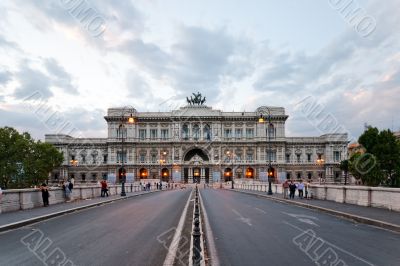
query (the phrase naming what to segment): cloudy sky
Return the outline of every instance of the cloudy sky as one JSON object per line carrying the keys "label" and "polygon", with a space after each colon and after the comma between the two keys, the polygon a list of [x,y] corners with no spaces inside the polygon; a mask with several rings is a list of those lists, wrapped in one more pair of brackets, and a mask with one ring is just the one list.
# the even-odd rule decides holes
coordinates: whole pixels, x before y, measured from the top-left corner
{"label": "cloudy sky", "polygon": [[253,111],[261,105],[284,106],[288,115],[287,136],[315,136],[332,131],[344,131],[357,138],[366,123],[383,128],[400,129],[400,50],[399,17],[400,4],[398,0],[377,1],[357,0],[246,1],[230,0],[211,1],[111,0],[4,0],[0,5],[0,126],[11,126],[30,133],[37,138],[44,138],[44,133],[72,133],[76,136],[106,137],[106,125],[103,117],[109,107],[130,105],[141,111],[165,111],[184,105],[186,96],[198,91],[205,95],[209,106],[227,111]]}

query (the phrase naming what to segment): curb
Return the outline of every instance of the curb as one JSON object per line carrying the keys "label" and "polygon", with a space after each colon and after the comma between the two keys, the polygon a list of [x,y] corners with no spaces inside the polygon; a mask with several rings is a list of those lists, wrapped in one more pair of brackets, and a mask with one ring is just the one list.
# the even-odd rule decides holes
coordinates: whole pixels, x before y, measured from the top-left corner
{"label": "curb", "polygon": [[3,225],[0,226],[0,233],[2,232],[21,227],[45,220],[56,217],[66,214],[94,207],[99,206],[117,201],[124,200],[131,198],[149,194],[158,192],[162,192],[157,190],[155,191],[149,191],[151,192],[137,194],[124,197],[117,198],[103,201],[86,205],[69,209],[64,210],[48,214],[32,218],[23,220],[16,222]]}
{"label": "curb", "polygon": [[249,192],[234,190],[233,191],[258,197],[266,198],[270,200],[286,204],[296,205],[300,207],[316,210],[335,216],[342,218],[350,219],[357,222],[369,225],[372,225],[381,228],[393,231],[400,233],[400,225],[398,225],[386,222],[365,217],[344,212],[342,212],[330,209],[309,204],[292,201],[284,199],[281,199],[266,195],[263,195]]}

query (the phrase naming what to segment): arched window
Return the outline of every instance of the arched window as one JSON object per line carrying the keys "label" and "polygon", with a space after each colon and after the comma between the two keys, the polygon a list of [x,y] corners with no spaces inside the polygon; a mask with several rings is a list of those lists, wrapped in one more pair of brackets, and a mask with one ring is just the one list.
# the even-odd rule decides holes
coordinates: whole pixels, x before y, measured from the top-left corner
{"label": "arched window", "polygon": [[189,139],[189,128],[187,124],[184,124],[182,127],[182,138],[186,140]]}
{"label": "arched window", "polygon": [[203,131],[203,135],[205,140],[211,140],[211,130],[209,125],[207,123],[204,127]]}
{"label": "arched window", "polygon": [[193,127],[193,138],[194,140],[198,140],[200,137],[200,129],[199,125],[195,124]]}
{"label": "arched window", "polygon": [[275,129],[273,124],[272,123],[268,125],[268,131],[267,133],[271,139],[275,138]]}

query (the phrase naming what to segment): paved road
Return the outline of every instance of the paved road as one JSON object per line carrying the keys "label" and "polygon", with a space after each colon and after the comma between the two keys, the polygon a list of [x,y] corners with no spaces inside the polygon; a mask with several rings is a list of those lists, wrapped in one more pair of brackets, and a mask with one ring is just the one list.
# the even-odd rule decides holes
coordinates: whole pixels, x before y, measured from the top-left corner
{"label": "paved road", "polygon": [[[55,218],[26,227],[0,234],[0,265],[45,265],[41,260],[47,256],[47,265],[53,265],[51,261],[57,261],[57,254],[61,259],[65,255],[72,263],[68,265],[162,265],[168,250],[157,240],[157,236],[161,235],[177,225],[190,193],[189,190],[177,190],[145,195],[140,197],[120,201]],[[171,232],[160,238],[166,241],[166,246],[169,246]]]}
{"label": "paved road", "polygon": [[217,252],[221,265],[294,265],[298,266],[319,264],[320,265],[400,265],[400,235],[392,232],[365,225],[358,224],[322,213],[298,207],[275,202],[253,196],[226,190],[201,189],[202,196],[214,236]]}

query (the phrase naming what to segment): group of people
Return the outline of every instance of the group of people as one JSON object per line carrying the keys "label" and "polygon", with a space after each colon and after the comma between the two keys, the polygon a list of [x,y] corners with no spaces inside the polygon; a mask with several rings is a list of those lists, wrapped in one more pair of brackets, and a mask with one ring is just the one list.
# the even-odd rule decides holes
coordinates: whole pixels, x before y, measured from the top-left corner
{"label": "group of people", "polygon": [[298,191],[298,197],[301,199],[305,198],[307,199],[311,198],[309,197],[310,187],[310,182],[312,181],[307,181],[305,184],[301,179],[300,182],[295,182],[292,180],[287,180],[282,184],[283,190],[283,195],[286,200],[289,196],[289,199],[294,199],[296,190]]}

